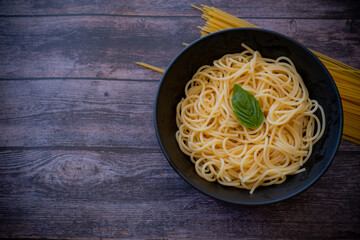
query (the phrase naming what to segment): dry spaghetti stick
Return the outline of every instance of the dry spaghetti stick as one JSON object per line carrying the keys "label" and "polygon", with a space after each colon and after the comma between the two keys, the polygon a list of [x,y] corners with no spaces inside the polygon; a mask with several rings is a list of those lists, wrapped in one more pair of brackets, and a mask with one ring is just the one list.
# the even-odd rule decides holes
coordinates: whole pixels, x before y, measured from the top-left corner
{"label": "dry spaghetti stick", "polygon": [[165,72],[165,70],[151,65],[147,64],[143,62],[136,62],[136,64],[150,69],[158,72],[163,73]]}

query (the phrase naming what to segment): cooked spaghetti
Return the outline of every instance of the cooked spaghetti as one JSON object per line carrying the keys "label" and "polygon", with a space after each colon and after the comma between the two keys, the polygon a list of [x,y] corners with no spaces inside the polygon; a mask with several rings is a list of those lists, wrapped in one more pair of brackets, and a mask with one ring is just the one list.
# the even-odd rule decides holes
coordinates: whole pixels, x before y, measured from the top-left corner
{"label": "cooked spaghetti", "polygon": [[[360,70],[345,64],[315,51],[311,50],[324,64],[334,79],[340,94],[343,108],[344,120],[343,138],[350,141],[360,144],[360,120]],[[252,27],[257,28],[259,27],[214,7],[202,5],[202,8],[192,5],[195,8],[203,12],[202,18],[206,20],[206,23],[204,27],[200,27],[202,36],[221,30],[226,29],[240,27]],[[143,66],[162,73],[165,71],[147,64]]]}
{"label": "cooked spaghetti", "polygon": [[[344,123],[343,138],[350,141],[360,144],[360,96],[360,70],[345,64],[315,51],[311,50],[322,62],[326,67],[332,76],[338,88],[342,102],[344,117]],[[202,36],[224,29],[240,27],[252,27],[259,28],[257,26],[214,7],[203,5],[201,8],[191,5],[195,8],[203,12],[202,18],[206,20],[205,27],[199,27],[201,30]]]}
{"label": "cooked spaghetti", "polygon": [[[223,185],[247,189],[252,193],[257,187],[283,183],[288,175],[292,175],[305,171],[303,166],[310,157],[313,146],[323,135],[325,127],[325,115],[323,110],[316,100],[311,100],[307,89],[301,77],[297,72],[293,63],[286,57],[280,57],[276,59],[263,58],[260,53],[242,45],[247,49],[241,53],[229,54],[213,62],[213,66],[207,65],[200,67],[185,87],[185,97],[178,103],[176,111],[176,121],[178,128],[176,136],[180,149],[189,156],[195,167],[197,174],[208,181],[216,181]],[[243,126],[236,118],[231,101],[235,84],[239,85],[254,96],[259,102],[265,118],[261,126],[256,129],[249,129]],[[314,114],[318,109],[322,119],[320,119]]]}

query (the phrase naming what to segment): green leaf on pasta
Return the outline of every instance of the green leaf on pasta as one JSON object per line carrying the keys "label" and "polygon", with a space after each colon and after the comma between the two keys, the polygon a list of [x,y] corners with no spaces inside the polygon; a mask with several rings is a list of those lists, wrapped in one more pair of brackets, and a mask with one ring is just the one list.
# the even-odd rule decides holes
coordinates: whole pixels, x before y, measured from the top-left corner
{"label": "green leaf on pasta", "polygon": [[255,129],[261,126],[264,120],[264,114],[261,109],[259,101],[252,94],[245,90],[239,85],[235,84],[234,86],[232,100],[231,98],[234,113],[241,124],[247,128],[251,129]]}

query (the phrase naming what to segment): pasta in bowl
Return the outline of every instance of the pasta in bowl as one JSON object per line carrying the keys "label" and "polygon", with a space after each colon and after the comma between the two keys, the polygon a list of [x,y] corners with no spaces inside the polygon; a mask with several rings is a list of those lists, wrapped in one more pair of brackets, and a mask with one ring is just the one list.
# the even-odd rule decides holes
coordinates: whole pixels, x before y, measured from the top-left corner
{"label": "pasta in bowl", "polygon": [[289,198],[306,189],[322,175],[330,164],[339,145],[342,128],[342,111],[339,95],[331,76],[317,58],[304,47],[293,40],[274,32],[257,29],[231,29],[212,34],[193,43],[181,52],[169,66],[160,83],[155,103],[155,126],[160,144],[165,155],[177,172],[194,187],[213,197],[233,203],[246,204],[262,204],[274,202]]}

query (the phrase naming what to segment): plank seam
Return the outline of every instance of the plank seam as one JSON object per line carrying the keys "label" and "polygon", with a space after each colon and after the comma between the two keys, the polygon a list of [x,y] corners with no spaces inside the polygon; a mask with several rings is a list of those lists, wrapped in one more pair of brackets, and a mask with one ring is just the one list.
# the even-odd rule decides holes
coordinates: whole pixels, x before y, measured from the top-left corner
{"label": "plank seam", "polygon": [[35,80],[87,80],[91,81],[92,80],[119,81],[141,82],[159,82],[159,80],[151,79],[131,79],[111,78],[102,78],[82,77],[30,77],[28,78],[0,78],[0,81],[19,81],[30,80],[28,81]]}
{"label": "plank seam", "polygon": [[[59,150],[76,151],[93,151],[100,152],[98,151],[109,152],[114,152],[119,153],[126,152],[139,151],[143,151],[149,153],[161,153],[161,149],[159,148],[148,148],[126,147],[97,147],[75,146],[42,146],[34,147],[36,146],[31,147],[15,146],[10,146],[8,147],[0,147],[0,152],[9,151],[33,151],[42,150],[55,151]],[[352,150],[348,151],[338,151],[335,157],[337,156],[356,155],[360,155],[360,151],[358,150]]]}
{"label": "plank seam", "polygon": [[[19,17],[17,18],[46,17],[62,17],[93,16],[116,17],[133,17],[140,18],[138,17],[149,18],[198,18],[202,16],[200,15],[145,15],[134,15],[128,14],[130,15],[122,14],[92,14],[86,13],[82,14],[80,13],[78,14],[36,14],[30,15],[32,14],[25,15],[27,14],[21,15],[22,14],[14,15],[0,15],[0,18],[14,18]],[[284,20],[296,19],[301,20],[345,20],[347,19],[356,20],[360,19],[360,16],[352,17],[316,17],[248,17],[236,16],[242,19],[272,19],[277,20],[275,19]]]}
{"label": "plank seam", "polygon": [[159,148],[148,148],[126,147],[97,147],[75,146],[48,146],[30,147],[12,146],[10,147],[0,147],[0,152],[11,151],[44,151],[42,150],[51,151],[83,151],[104,152],[110,152],[119,153],[130,152],[139,151],[142,153],[161,153],[161,149]]}
{"label": "plank seam", "polygon": [[136,15],[128,14],[130,15],[122,14],[104,14],[98,13],[100,14],[93,13],[95,14],[85,13],[77,13],[73,14],[27,14],[21,15],[23,14],[13,15],[0,15],[0,17],[5,18],[11,17],[9,18],[18,17],[25,17],[23,18],[30,17],[65,17],[84,16],[96,16],[115,17],[145,17],[164,18],[185,18],[183,17],[196,18],[201,17],[201,14],[197,15],[147,15]]}

